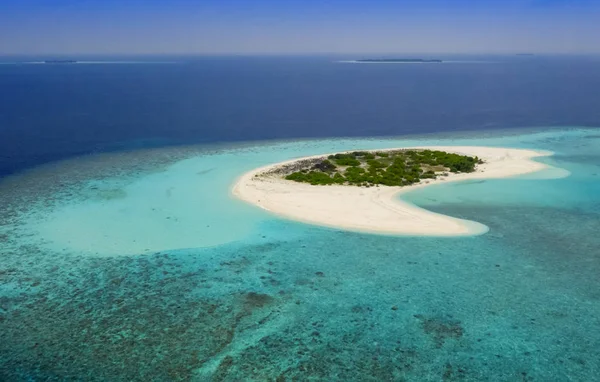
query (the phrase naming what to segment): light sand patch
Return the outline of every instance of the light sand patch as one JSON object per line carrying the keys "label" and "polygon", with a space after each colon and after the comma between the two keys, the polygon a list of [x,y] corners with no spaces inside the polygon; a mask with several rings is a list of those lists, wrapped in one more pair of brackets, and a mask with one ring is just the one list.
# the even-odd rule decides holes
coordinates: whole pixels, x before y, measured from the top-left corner
{"label": "light sand patch", "polygon": [[443,182],[510,177],[539,171],[549,166],[533,161],[532,158],[551,155],[551,152],[517,149],[465,146],[431,146],[418,148],[437,150],[478,157],[485,161],[473,173],[453,174],[433,180],[425,180],[415,185],[403,187],[388,187],[384,186],[368,188],[344,185],[317,186],[285,180],[276,175],[259,175],[286,164],[292,163],[301,159],[292,160],[256,169],[245,174],[237,181],[232,191],[235,196],[280,216],[299,221],[320,225],[346,229],[388,234],[445,236],[455,236],[481,234],[487,231],[487,227],[481,224],[434,213],[398,199],[398,195],[422,187]]}

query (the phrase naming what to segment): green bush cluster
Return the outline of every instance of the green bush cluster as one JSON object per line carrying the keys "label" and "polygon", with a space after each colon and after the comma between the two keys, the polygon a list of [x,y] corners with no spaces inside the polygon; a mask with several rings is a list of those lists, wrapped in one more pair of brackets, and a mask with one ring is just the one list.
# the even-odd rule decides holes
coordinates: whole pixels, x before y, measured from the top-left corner
{"label": "green bush cluster", "polygon": [[346,181],[340,173],[336,173],[332,176],[324,172],[316,171],[309,171],[305,172],[299,171],[301,172],[295,172],[285,177],[286,179],[298,182],[310,183],[312,185],[321,185],[342,184]]}
{"label": "green bush cluster", "polygon": [[473,172],[475,168],[475,165],[482,162],[476,157],[467,156],[435,150],[424,150],[420,151],[410,150],[405,153],[412,161],[433,166],[441,165],[447,168],[452,172]]}
{"label": "green bush cluster", "polygon": [[342,166],[358,166],[362,163],[356,158],[355,152],[350,154],[340,154],[330,155],[327,159],[333,160],[337,165]]}
{"label": "green bush cluster", "polygon": [[336,170],[338,168],[333,163],[328,160],[323,160],[312,167],[313,170],[319,170],[325,172],[332,172]]}
{"label": "green bush cluster", "polygon": [[[326,159],[312,166],[310,171],[305,169],[288,175],[285,179],[317,185],[348,184],[367,186],[380,185],[393,186],[402,186],[417,183],[422,179],[436,179],[436,171],[465,172],[471,172],[475,170],[476,164],[483,162],[476,157],[472,157],[435,150],[406,150],[395,152],[377,152],[373,153],[362,151],[331,155]],[[336,166],[347,167],[343,169]]]}

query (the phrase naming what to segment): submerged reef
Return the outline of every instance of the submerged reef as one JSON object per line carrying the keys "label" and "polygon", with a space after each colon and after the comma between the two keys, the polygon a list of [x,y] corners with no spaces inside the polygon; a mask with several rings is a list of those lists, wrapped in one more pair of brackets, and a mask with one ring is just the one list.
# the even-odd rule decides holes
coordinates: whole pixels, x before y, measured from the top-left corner
{"label": "submerged reef", "polygon": [[426,318],[421,315],[416,315],[414,316],[422,321],[423,328],[426,333],[431,335],[436,343],[436,347],[441,348],[444,344],[446,340],[452,338],[457,339],[463,336],[463,329],[459,321],[449,321],[440,319]]}
{"label": "submerged reef", "polygon": [[[592,381],[600,373],[600,291],[596,276],[600,271],[597,192],[600,163],[595,146],[584,159],[581,152],[591,139],[559,142],[573,148],[574,154],[555,157],[560,164],[572,163],[573,179],[545,181],[518,179],[467,185],[486,197],[484,204],[464,196],[464,186],[455,194],[449,186],[426,200],[435,200],[434,212],[481,221],[491,228],[490,234],[468,238],[429,238],[378,236],[322,228],[276,219],[261,221],[251,239],[234,241],[216,246],[107,256],[44,245],[41,239],[19,225],[20,216],[68,198],[108,202],[124,197],[118,182],[108,190],[72,186],[108,176],[120,176],[123,184],[145,172],[160,172],[174,162],[197,154],[197,149],[115,154],[36,170],[5,180],[0,186],[0,381],[415,381]],[[536,201],[507,203],[503,197],[509,190],[529,190],[527,197]],[[192,173],[203,178],[224,170],[211,165],[199,167]],[[456,194],[466,198],[457,203]]]}
{"label": "submerged reef", "polygon": [[[82,257],[41,252],[32,247],[20,247],[3,265],[0,274],[4,292],[0,300],[0,324],[2,328],[0,380],[13,381],[39,380],[138,381],[154,380],[195,381],[419,380],[478,381],[494,375],[490,380],[529,380],[530,375],[549,376],[546,371],[535,368],[540,359],[554,358],[564,373],[586,373],[585,353],[593,344],[576,335],[571,340],[561,335],[553,336],[546,330],[582,314],[566,310],[569,302],[549,305],[538,289],[518,303],[530,309],[525,318],[520,310],[500,318],[498,311],[515,299],[508,291],[516,281],[498,285],[498,291],[474,289],[483,275],[493,282],[505,274],[495,258],[474,261],[477,267],[465,267],[471,257],[462,243],[449,254],[424,245],[418,253],[410,254],[401,246],[394,248],[395,239],[370,237],[343,232],[321,236],[318,229],[310,228],[313,241],[270,241],[256,245],[233,245],[197,250],[166,252],[143,256],[104,258]],[[462,279],[469,295],[460,292],[443,292]],[[454,311],[461,319],[439,313],[443,311]],[[505,340],[509,336],[515,344],[506,349]],[[326,247],[333,239],[336,247]],[[466,276],[478,269],[470,280]]]}
{"label": "submerged reef", "polygon": [[[245,247],[246,257],[234,256],[234,251],[226,254],[228,261],[210,260],[194,255],[155,254],[146,258],[70,259],[74,266],[54,266],[49,269],[33,266],[27,274],[12,268],[1,275],[4,282],[17,284],[27,292],[18,296],[0,298],[3,339],[0,348],[3,363],[0,373],[4,380],[65,380],[80,379],[92,381],[195,380],[231,381],[240,380],[269,380],[286,381],[318,379],[354,380],[358,375],[370,380],[391,380],[424,373],[430,355],[402,342],[402,331],[426,338],[430,333],[429,324],[410,319],[402,324],[408,328],[381,336],[375,329],[380,308],[372,305],[361,305],[338,311],[339,319],[352,325],[346,328],[315,314],[314,302],[301,297],[305,292],[327,293],[342,281],[337,277],[332,279],[318,271],[301,280],[286,277],[283,263],[260,260],[267,253],[275,254],[272,247]],[[249,291],[241,279],[252,273],[262,274],[254,291]],[[432,329],[446,341],[459,338],[447,333],[443,325]],[[403,313],[395,314],[402,323]],[[436,338],[435,347],[441,347]]]}
{"label": "submerged reef", "polygon": [[[268,306],[278,304],[270,296],[254,292],[239,292],[222,298],[194,297],[194,290],[211,287],[205,277],[205,270],[200,268],[191,272],[178,271],[182,265],[167,254],[161,254],[145,260],[116,262],[108,261],[115,267],[100,274],[87,273],[82,269],[65,272],[58,267],[50,269],[47,275],[21,279],[20,286],[28,288],[31,295],[12,298],[3,296],[0,301],[2,307],[3,341],[2,346],[4,380],[38,379],[131,380],[189,380],[195,370],[230,345],[237,332],[256,326],[259,321],[265,322],[270,310]],[[16,274],[2,277],[8,282],[15,279]],[[59,300],[52,298],[56,292],[61,296]],[[150,267],[163,270],[157,272]]]}

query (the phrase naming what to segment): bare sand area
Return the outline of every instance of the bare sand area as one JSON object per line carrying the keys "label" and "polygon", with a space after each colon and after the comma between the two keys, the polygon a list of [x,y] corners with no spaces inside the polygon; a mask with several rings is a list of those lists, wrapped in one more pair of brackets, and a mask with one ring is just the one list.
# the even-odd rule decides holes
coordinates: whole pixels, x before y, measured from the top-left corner
{"label": "bare sand area", "polygon": [[431,212],[401,200],[398,195],[414,189],[445,182],[511,177],[539,171],[549,166],[532,160],[532,158],[551,155],[551,152],[520,149],[467,146],[429,146],[427,147],[413,147],[401,149],[430,149],[478,157],[485,162],[477,166],[475,172],[453,174],[433,180],[423,180],[415,185],[400,187],[379,186],[366,188],[348,185],[313,185],[286,180],[270,172],[279,167],[304,159],[324,157],[327,155],[320,155],[283,162],[256,169],[245,174],[239,178],[232,191],[236,197],[283,217],[308,223],[344,229],[385,234],[447,236],[477,235],[488,231],[487,227],[481,224]]}

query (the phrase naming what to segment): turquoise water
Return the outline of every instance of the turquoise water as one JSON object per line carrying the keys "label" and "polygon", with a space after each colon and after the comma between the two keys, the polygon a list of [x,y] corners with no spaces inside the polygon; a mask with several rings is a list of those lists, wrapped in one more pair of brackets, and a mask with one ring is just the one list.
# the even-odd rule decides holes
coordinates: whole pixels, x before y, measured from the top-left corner
{"label": "turquoise water", "polygon": [[[108,155],[69,161],[21,174],[0,184],[3,203],[1,212],[0,323],[2,330],[0,380],[196,380],[200,381],[275,380],[566,381],[590,381],[600,374],[600,223],[600,136],[596,130],[571,129],[546,132],[497,133],[367,140],[323,140],[253,144],[234,147],[173,148]],[[238,175],[258,166],[295,157],[356,148],[380,148],[431,144],[482,145],[543,149],[555,152],[554,156],[540,159],[557,169],[518,178],[433,186],[403,196],[421,207],[488,225],[490,232],[479,236],[455,238],[378,236],[318,227],[280,219],[232,198],[228,191]],[[570,177],[558,178],[559,168],[570,172]]]}

